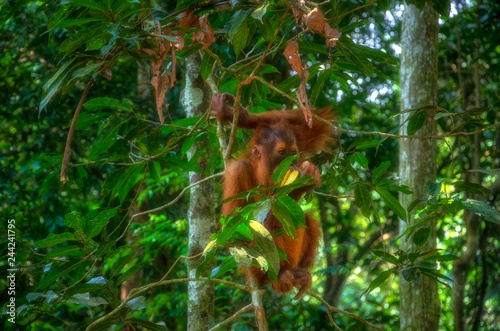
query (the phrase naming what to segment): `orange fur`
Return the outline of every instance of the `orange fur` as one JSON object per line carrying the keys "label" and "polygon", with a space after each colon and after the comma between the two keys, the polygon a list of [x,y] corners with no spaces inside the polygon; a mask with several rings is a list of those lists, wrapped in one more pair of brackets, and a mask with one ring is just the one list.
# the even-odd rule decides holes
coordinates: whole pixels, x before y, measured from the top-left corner
{"label": "orange fur", "polygon": [[[290,193],[290,197],[298,201],[304,193],[311,190],[320,184],[319,169],[308,161],[304,161],[304,156],[314,154],[320,151],[328,151],[333,140],[332,136],[333,130],[328,124],[314,117],[312,128],[308,127],[301,110],[271,111],[260,114],[251,114],[241,106],[238,126],[255,130],[251,138],[250,147],[241,159],[234,162],[227,168],[223,181],[224,199],[256,187],[260,185],[272,186],[271,176],[275,169],[286,156],[291,155],[295,152],[300,152],[301,156],[298,162],[300,176],[312,176],[314,184],[297,189]],[[310,269],[313,265],[321,234],[319,224],[311,215],[306,214],[305,226],[296,230],[296,241],[285,234],[274,238],[275,244],[287,254],[287,260],[280,260],[280,269],[277,282],[273,282],[257,267],[248,267],[248,276],[256,279],[261,285],[271,283],[274,291],[281,293],[289,292],[294,287],[298,287],[299,291],[295,299],[300,298],[311,285]],[[233,108],[226,103],[227,99],[234,102],[234,97],[226,94],[218,94],[213,97],[212,106],[213,112],[220,121],[231,121],[233,117]],[[222,213],[228,216],[236,207],[241,207],[256,201],[247,201],[242,198],[225,203],[222,207]],[[282,225],[270,211],[263,224],[271,233],[282,228]],[[315,114],[325,120],[331,120],[333,117],[327,108],[313,111]]]}

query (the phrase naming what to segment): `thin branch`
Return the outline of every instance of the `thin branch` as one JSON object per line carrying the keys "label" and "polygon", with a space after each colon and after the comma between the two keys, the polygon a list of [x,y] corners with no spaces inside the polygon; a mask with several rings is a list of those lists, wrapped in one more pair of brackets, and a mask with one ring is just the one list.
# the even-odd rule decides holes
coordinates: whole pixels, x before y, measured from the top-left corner
{"label": "thin branch", "polygon": [[260,77],[258,76],[253,77],[253,79],[260,82],[272,90],[283,96],[291,101],[297,105],[299,105],[298,101],[297,100],[286,93],[277,88],[273,85],[269,83]]}
{"label": "thin branch", "polygon": [[429,136],[407,135],[399,135],[386,133],[375,131],[367,131],[369,132],[344,129],[337,125],[314,114],[312,115],[321,122],[327,123],[334,128],[340,132],[342,132],[360,135],[374,135],[387,137],[398,138],[404,138],[411,139],[409,138],[422,139],[443,139],[448,137],[473,135],[482,132],[487,131],[500,125],[500,121],[484,128],[471,132],[458,132],[440,135]]}
{"label": "thin branch", "polygon": [[209,329],[209,331],[212,331],[217,330],[227,325],[238,318],[240,316],[244,313],[250,311],[253,307],[252,303],[248,305],[239,310],[234,314],[230,317],[213,327],[214,328]]}
{"label": "thin branch", "polygon": [[60,179],[63,184],[65,184],[67,180],[67,172],[71,149],[71,144],[76,125],[79,115],[85,101],[90,90],[92,86],[95,81],[95,78],[91,78],[84,91],[77,107],[74,114],[70,127],[65,147],[60,176]]}
{"label": "thin branch", "polygon": [[87,327],[86,330],[89,331],[91,330],[99,324],[109,319],[126,307],[128,302],[134,298],[138,297],[139,295],[147,292],[156,287],[164,285],[168,285],[177,283],[190,282],[210,282],[219,283],[232,286],[245,291],[250,292],[251,290],[248,286],[220,279],[210,278],[212,279],[204,278],[184,278],[180,279],[165,280],[153,283],[140,287],[132,289],[129,293],[126,299],[117,307],[113,310],[107,314],[96,320]]}
{"label": "thin branch", "polygon": [[329,197],[337,199],[343,199],[352,198],[355,196],[353,195],[347,195],[341,196],[333,195],[316,191],[313,191],[313,193],[314,193],[321,196]]}
{"label": "thin branch", "polygon": [[216,177],[222,176],[225,172],[221,172],[216,174],[215,174],[205,178],[184,188],[175,199],[164,205],[150,210],[145,211],[132,215],[132,219],[139,216],[146,215],[150,213],[154,213],[164,209],[172,205],[178,201],[186,192],[188,190],[191,188],[204,182],[212,179]]}
{"label": "thin branch", "polygon": [[383,331],[382,329],[372,324],[366,320],[358,316],[338,308],[334,307],[330,305],[322,298],[317,294],[311,291],[308,291],[307,294],[313,297],[318,300],[326,307],[328,311],[330,311],[334,313],[340,313],[355,319],[372,328],[376,330]]}
{"label": "thin branch", "polygon": [[234,103],[233,114],[233,123],[227,147],[226,153],[224,157],[224,163],[227,163],[231,158],[231,154],[235,139],[236,133],[237,132],[239,115],[241,104],[240,105],[241,100],[243,83],[239,80],[237,89],[236,98]]}

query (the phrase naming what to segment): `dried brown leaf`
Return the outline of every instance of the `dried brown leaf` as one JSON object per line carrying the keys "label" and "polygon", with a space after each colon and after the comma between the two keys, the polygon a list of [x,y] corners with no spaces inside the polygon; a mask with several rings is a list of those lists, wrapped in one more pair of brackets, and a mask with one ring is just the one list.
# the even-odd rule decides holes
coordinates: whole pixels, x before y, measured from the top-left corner
{"label": "dried brown leaf", "polygon": [[334,47],[335,47],[336,43],[340,38],[342,34],[336,29],[331,28],[328,23],[325,23],[324,31],[325,33],[326,42],[326,46],[331,48]]}
{"label": "dried brown leaf", "polygon": [[323,33],[324,31],[325,25],[324,16],[322,12],[316,7],[306,15],[305,20],[306,26],[313,31],[317,32],[318,33]]}
{"label": "dried brown leaf", "polygon": [[299,56],[298,51],[298,47],[299,47],[298,43],[294,41],[289,41],[283,53],[289,63],[299,76],[299,77],[303,78],[302,67],[302,62]]}

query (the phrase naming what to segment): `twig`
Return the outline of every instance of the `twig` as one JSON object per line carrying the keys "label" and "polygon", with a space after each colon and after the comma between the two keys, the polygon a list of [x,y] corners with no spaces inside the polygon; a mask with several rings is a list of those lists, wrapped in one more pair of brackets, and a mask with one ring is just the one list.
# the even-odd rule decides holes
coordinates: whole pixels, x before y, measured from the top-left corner
{"label": "twig", "polygon": [[168,203],[162,206],[149,210],[145,211],[132,215],[132,219],[139,216],[145,215],[150,213],[154,213],[164,209],[172,205],[178,201],[186,192],[188,190],[191,188],[204,182],[223,175],[224,173],[225,172],[221,172],[207,177],[201,180],[186,187],[180,192],[178,196]]}
{"label": "twig", "polygon": [[366,320],[358,316],[338,308],[334,307],[330,305],[322,298],[317,294],[311,291],[308,291],[307,294],[313,297],[318,300],[326,307],[328,311],[330,311],[334,313],[340,313],[355,319],[372,328],[380,331],[384,331],[382,329],[372,324]]}
{"label": "twig", "polygon": [[352,198],[355,196],[353,195],[345,195],[341,196],[333,195],[316,191],[313,191],[313,193],[314,193],[321,196],[329,197],[337,199],[342,199]]}
{"label": "twig", "polygon": [[299,105],[298,101],[294,98],[291,97],[291,96],[277,88],[273,85],[269,83],[260,77],[258,76],[253,77],[253,79],[260,82],[272,90],[283,96],[291,101],[297,105]]}
{"label": "twig", "polygon": [[65,184],[67,180],[67,172],[69,159],[70,155],[72,138],[74,133],[77,121],[81,110],[89,92],[96,78],[91,78],[84,91],[77,107],[74,114],[68,134],[61,168],[60,179],[63,184]]}
{"label": "twig", "polygon": [[227,147],[226,153],[224,157],[224,163],[227,163],[231,158],[231,154],[235,139],[236,133],[237,132],[239,115],[241,104],[240,105],[241,99],[243,83],[239,80],[237,89],[236,98],[234,103],[233,114],[233,121],[230,136]]}
{"label": "twig", "polygon": [[221,328],[225,326],[235,320],[244,313],[252,309],[254,305],[250,304],[246,306],[239,310],[234,314],[230,317],[213,327],[214,328],[209,329],[209,331],[213,331]]}
{"label": "twig", "polygon": [[245,291],[250,292],[251,289],[247,286],[241,284],[228,281],[222,279],[208,278],[184,278],[180,279],[165,280],[157,282],[140,287],[132,289],[129,293],[126,299],[117,307],[113,310],[107,314],[96,320],[87,327],[86,330],[89,331],[91,330],[99,324],[109,319],[125,308],[128,302],[139,295],[149,291],[153,288],[164,285],[168,285],[177,283],[190,282],[209,282],[220,283],[232,286]]}

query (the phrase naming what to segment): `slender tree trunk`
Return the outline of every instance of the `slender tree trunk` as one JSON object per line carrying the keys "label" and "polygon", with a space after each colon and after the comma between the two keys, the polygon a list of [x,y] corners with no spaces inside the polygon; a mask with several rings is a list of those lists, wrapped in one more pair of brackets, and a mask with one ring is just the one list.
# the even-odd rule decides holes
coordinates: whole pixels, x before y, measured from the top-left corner
{"label": "slender tree trunk", "polygon": [[[438,15],[427,3],[422,12],[413,5],[406,6],[403,16],[402,39],[402,55],[400,67],[401,109],[406,110],[437,104],[437,69],[438,47]],[[438,284],[435,280],[421,276],[419,284],[407,282],[401,275],[400,280],[400,322],[401,330],[422,331],[439,330],[440,304],[438,294]],[[410,139],[401,139],[399,156],[400,164],[399,172],[402,183],[408,186],[414,193],[410,195],[400,194],[400,200],[403,206],[407,207],[412,200],[418,198],[423,198],[427,192],[429,184],[435,180],[436,174],[436,140]],[[423,127],[415,134],[424,136],[436,134],[436,125],[433,111],[428,111]],[[424,251],[436,248],[436,223],[431,222],[431,236],[421,249]],[[400,244],[403,251],[415,250],[411,240],[402,239]],[[406,228],[414,224],[413,215],[409,216],[407,223],[400,221],[400,233],[404,232]],[[408,135],[407,123],[400,128],[400,134]],[[407,119],[410,113],[405,113],[400,117],[403,122]]]}
{"label": "slender tree trunk", "polygon": [[[189,240],[188,255],[192,256],[202,252],[210,240],[210,235],[216,231],[214,181],[210,180],[193,187],[190,191],[190,204],[188,213],[189,227]],[[188,286],[188,331],[205,331],[214,326],[214,290],[213,283],[195,282],[190,282]],[[181,95],[182,103],[188,117],[200,116],[208,109],[210,100],[210,90],[201,77],[200,73],[201,57],[196,53],[186,58],[186,86]],[[198,158],[198,165],[203,173],[189,172],[190,185],[206,177],[204,174],[210,153],[206,153]],[[197,259],[188,260],[188,276],[194,279],[197,267],[201,261],[201,257]],[[198,140],[188,152],[188,158],[192,158],[197,149],[201,148],[204,142]]]}

